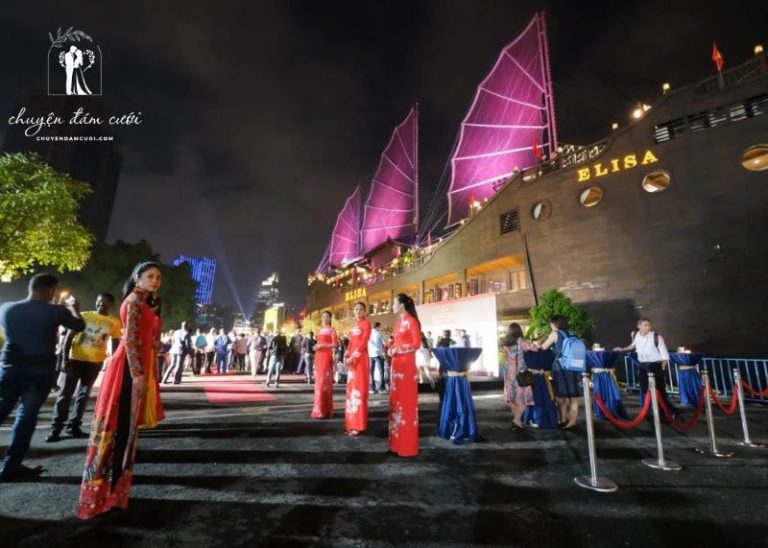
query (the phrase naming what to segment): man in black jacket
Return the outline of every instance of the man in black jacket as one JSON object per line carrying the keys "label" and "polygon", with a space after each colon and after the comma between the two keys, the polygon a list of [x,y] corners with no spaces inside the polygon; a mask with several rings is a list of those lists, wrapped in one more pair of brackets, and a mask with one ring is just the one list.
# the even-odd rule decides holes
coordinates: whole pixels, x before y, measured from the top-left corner
{"label": "man in black jacket", "polygon": [[270,355],[266,381],[265,382],[266,386],[270,386],[273,373],[276,375],[276,388],[279,388],[280,375],[288,348],[288,344],[285,336],[282,332],[275,335],[270,343],[269,349]]}

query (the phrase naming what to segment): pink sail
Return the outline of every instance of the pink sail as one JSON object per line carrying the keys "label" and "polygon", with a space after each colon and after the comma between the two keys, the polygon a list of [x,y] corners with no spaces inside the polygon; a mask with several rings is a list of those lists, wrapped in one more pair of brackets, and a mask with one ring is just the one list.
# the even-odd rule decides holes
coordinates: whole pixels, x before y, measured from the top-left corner
{"label": "pink sail", "polygon": [[361,250],[364,254],[384,242],[389,238],[396,239],[416,233],[418,210],[418,108],[416,104],[401,124],[396,127],[381,157],[365,206],[361,234]]}
{"label": "pink sail", "polygon": [[359,253],[360,207],[360,187],[359,185],[347,200],[338,216],[332,235],[328,255],[328,262],[330,266],[339,267],[358,257]]}
{"label": "pink sail", "polygon": [[554,108],[544,14],[537,13],[523,32],[502,50],[494,66],[478,87],[472,105],[461,125],[460,135],[452,160],[452,173],[448,199],[449,205],[448,226],[454,225],[469,215],[470,201],[491,197],[495,191],[494,186],[510,176],[517,170],[534,166],[539,154],[551,155],[557,148]]}

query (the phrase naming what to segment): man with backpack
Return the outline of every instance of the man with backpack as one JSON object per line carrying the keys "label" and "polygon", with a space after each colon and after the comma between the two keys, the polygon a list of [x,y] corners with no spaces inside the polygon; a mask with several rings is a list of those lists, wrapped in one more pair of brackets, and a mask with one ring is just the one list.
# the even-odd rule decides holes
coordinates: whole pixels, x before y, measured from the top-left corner
{"label": "man with backpack", "polygon": [[666,392],[666,370],[669,360],[669,354],[663,337],[652,329],[651,321],[647,318],[640,318],[637,323],[637,330],[631,333],[631,344],[625,347],[615,347],[615,351],[623,352],[636,350],[639,364],[638,376],[641,389],[640,395],[642,403],[649,387],[648,376],[651,372],[655,378],[656,388],[660,393],[663,400],[675,419],[679,414],[679,410],[670,402]]}
{"label": "man with backpack", "polygon": [[583,392],[582,374],[586,366],[586,347],[583,341],[568,330],[568,319],[561,315],[553,315],[550,320],[551,333],[544,343],[540,346],[540,350],[547,350],[554,345],[555,359],[553,366],[553,387],[557,400],[560,413],[560,428],[564,430],[571,430],[575,428]]}

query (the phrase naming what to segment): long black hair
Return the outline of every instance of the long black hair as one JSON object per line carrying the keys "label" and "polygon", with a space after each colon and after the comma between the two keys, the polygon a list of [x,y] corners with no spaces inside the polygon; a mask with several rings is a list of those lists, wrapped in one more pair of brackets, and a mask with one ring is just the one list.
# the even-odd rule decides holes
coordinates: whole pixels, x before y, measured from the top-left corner
{"label": "long black hair", "polygon": [[519,339],[523,338],[523,332],[521,327],[517,322],[512,322],[509,326],[506,334],[503,340],[503,346],[514,346],[518,344]]}
{"label": "long black hair", "polygon": [[398,293],[395,297],[404,307],[407,313],[416,319],[419,325],[419,329],[421,330],[421,323],[419,319],[417,314],[414,300],[408,295],[403,293]]}
{"label": "long black hair", "polygon": [[139,277],[146,271],[152,268],[155,268],[161,271],[161,264],[155,261],[145,261],[137,264],[134,268],[129,279],[125,283],[123,287],[123,300],[131,294],[136,286],[136,283]]}

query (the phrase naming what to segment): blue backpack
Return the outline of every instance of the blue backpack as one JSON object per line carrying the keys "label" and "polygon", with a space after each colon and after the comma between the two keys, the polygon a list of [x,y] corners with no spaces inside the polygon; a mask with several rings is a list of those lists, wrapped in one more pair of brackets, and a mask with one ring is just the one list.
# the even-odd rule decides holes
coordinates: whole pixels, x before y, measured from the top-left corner
{"label": "blue backpack", "polygon": [[566,330],[563,334],[564,338],[560,353],[557,359],[560,366],[563,370],[579,372],[584,372],[586,367],[586,347],[583,341]]}

